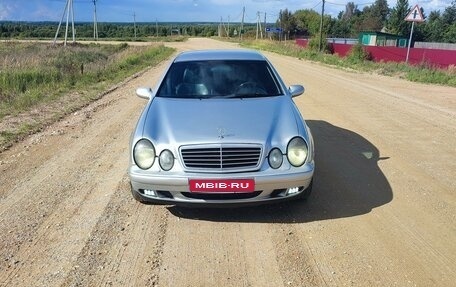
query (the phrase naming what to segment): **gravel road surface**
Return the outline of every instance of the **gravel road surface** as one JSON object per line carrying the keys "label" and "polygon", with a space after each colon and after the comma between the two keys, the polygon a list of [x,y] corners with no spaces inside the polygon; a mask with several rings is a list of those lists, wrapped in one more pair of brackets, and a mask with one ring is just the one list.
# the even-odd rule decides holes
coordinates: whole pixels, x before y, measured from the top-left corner
{"label": "gravel road surface", "polygon": [[[313,192],[308,201],[243,209],[190,209],[139,204],[131,197],[127,174],[129,136],[146,101],[134,96],[138,86],[154,86],[168,63],[154,67],[90,105],[17,144],[0,155],[0,286],[456,286],[456,88],[419,84],[382,76],[341,70],[271,53],[265,53],[288,84],[304,84],[306,93],[295,100],[313,132],[316,146],[316,172]],[[191,39],[187,42],[166,44],[181,50],[209,48],[236,48],[236,45],[208,39]]]}

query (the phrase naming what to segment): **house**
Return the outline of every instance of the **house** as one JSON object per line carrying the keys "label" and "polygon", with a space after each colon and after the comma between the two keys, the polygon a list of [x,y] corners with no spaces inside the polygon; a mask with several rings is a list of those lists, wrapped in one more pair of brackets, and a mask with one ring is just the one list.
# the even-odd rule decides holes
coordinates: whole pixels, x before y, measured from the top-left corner
{"label": "house", "polygon": [[359,43],[362,43],[362,45],[371,46],[384,46],[403,47],[407,47],[408,43],[407,37],[381,32],[361,32],[359,35]]}

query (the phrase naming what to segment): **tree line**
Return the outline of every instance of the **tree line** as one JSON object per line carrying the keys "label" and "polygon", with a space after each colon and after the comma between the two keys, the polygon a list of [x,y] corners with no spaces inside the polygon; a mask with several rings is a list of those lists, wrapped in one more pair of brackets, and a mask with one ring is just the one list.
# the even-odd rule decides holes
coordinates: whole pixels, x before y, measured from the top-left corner
{"label": "tree line", "polygon": [[[103,23],[97,24],[98,38],[132,38],[136,36],[137,38],[146,37],[157,36],[161,37],[168,36],[175,34],[182,34],[192,36],[196,36],[209,37],[217,34],[217,24],[204,23],[202,24],[182,23],[178,24],[170,23],[162,23],[158,24],[154,23]],[[0,38],[50,38],[54,37],[57,31],[58,22],[20,22],[4,21],[0,23]],[[93,23],[75,23],[76,36],[79,38],[93,38]],[[65,25],[62,24],[58,37],[63,37],[65,33]],[[69,35],[71,35],[71,26],[69,29]]]}
{"label": "tree line", "polygon": [[[326,37],[345,38],[358,38],[360,31],[380,31],[408,37],[412,23],[403,21],[411,9],[408,0],[398,0],[393,8],[388,7],[387,0],[375,0],[374,3],[360,10],[354,2],[348,2],[343,10],[335,18],[325,14],[322,23],[322,32]],[[177,34],[190,36],[209,37],[218,35],[220,23],[98,23],[98,37],[116,39],[139,37],[139,38],[155,36],[163,37]],[[453,0],[451,5],[442,12],[438,11],[422,11],[426,21],[415,26],[413,41],[456,43],[456,0]],[[292,39],[298,37],[314,37],[319,35],[321,17],[319,13],[313,10],[298,10],[294,12],[285,9],[280,11],[277,23],[270,23],[266,26],[273,26],[280,27],[286,39]],[[51,38],[55,36],[57,26],[56,22],[0,22],[0,38]],[[93,23],[75,23],[77,38],[93,38]],[[256,31],[256,24],[249,23],[244,25],[244,32],[246,37],[255,37]],[[239,23],[234,23],[228,32],[224,25],[222,32],[225,37],[227,32],[232,37],[237,36],[239,32]],[[284,36],[272,32],[269,36],[276,38]],[[63,37],[65,32],[63,27],[58,36]]]}
{"label": "tree line", "polygon": [[[407,37],[410,33],[411,23],[404,20],[412,8],[409,4],[408,0],[398,0],[394,8],[389,8],[387,0],[376,0],[372,5],[365,6],[361,11],[354,2],[348,2],[345,7],[345,10],[339,12],[337,19],[325,14],[323,18],[323,27],[322,31],[325,36],[339,38],[357,38],[361,31],[381,31]],[[431,11],[428,15],[422,8],[421,11],[426,21],[415,26],[414,37],[414,41],[456,43],[456,0],[453,0],[451,4],[443,12],[437,11]],[[321,17],[319,13],[313,10],[300,10],[292,12],[285,9],[280,12],[277,23],[290,38],[301,36],[306,36],[311,37],[318,36],[320,32],[320,23]]]}

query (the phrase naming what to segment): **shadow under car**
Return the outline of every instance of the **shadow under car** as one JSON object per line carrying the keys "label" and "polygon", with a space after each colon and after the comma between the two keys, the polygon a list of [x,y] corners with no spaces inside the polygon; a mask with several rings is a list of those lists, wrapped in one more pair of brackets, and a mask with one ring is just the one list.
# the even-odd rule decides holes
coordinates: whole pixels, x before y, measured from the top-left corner
{"label": "shadow under car", "polygon": [[380,157],[378,149],[364,137],[356,133],[320,120],[308,120],[306,121],[312,132],[315,144],[315,159],[316,167],[312,193],[307,201],[294,201],[253,207],[216,209],[212,208],[189,208],[174,206],[167,207],[172,214],[179,217],[190,219],[223,222],[249,222],[272,223],[299,223],[355,216],[368,213],[373,209],[388,203],[393,199],[393,193],[387,179],[378,166],[378,161],[389,159]]}

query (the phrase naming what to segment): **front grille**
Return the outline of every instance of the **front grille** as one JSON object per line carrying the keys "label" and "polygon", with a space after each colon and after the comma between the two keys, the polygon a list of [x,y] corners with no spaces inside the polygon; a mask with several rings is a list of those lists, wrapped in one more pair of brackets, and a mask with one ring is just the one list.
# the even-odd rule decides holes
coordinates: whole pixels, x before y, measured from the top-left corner
{"label": "front grille", "polygon": [[214,194],[206,193],[198,193],[184,192],[181,194],[186,197],[194,199],[215,200],[235,200],[250,199],[256,197],[261,194],[262,191],[254,191],[256,192],[246,193],[226,193],[228,194],[220,193],[212,193]]}
{"label": "front grille", "polygon": [[185,168],[192,170],[229,171],[243,171],[256,169],[259,166],[261,157],[261,147],[256,145],[223,145],[195,146],[186,146],[181,148],[181,154]]}

